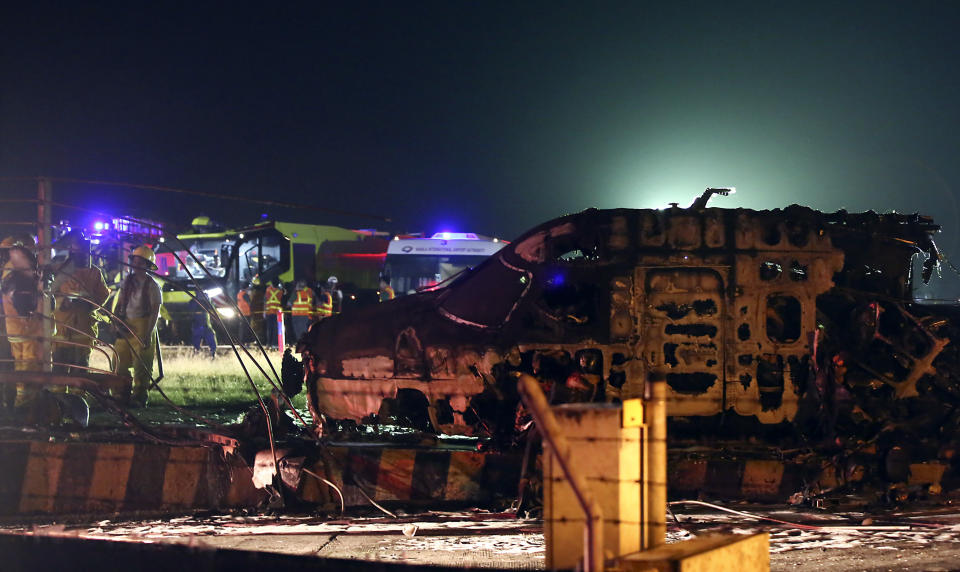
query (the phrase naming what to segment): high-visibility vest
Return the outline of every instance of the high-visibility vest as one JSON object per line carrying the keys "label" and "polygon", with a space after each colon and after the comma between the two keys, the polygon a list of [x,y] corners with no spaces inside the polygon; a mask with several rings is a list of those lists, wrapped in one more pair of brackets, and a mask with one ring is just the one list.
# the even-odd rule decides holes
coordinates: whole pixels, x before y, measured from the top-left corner
{"label": "high-visibility vest", "polygon": [[237,294],[237,305],[240,312],[242,316],[250,316],[251,312],[250,301],[248,296],[246,290],[239,290]]}
{"label": "high-visibility vest", "polygon": [[331,293],[327,291],[323,291],[320,298],[320,303],[317,309],[317,316],[320,318],[325,318],[333,315],[333,303]]}
{"label": "high-visibility vest", "polygon": [[282,306],[282,300],[281,302],[282,293],[282,289],[272,286],[268,286],[266,290],[265,305],[265,311],[268,313],[275,313],[281,310]]}
{"label": "high-visibility vest", "polygon": [[387,285],[384,289],[380,291],[380,302],[392,300],[395,298],[395,291],[391,286]]}
{"label": "high-visibility vest", "polygon": [[314,296],[313,291],[309,288],[302,288],[296,291],[296,299],[292,306],[292,314],[295,316],[309,316],[313,314],[314,308]]}

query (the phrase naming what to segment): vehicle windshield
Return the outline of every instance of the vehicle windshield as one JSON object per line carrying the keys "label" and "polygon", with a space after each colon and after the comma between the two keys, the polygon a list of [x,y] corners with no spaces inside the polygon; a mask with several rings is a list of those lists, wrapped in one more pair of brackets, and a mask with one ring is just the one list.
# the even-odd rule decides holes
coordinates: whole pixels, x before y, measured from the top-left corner
{"label": "vehicle windshield", "polygon": [[[205,238],[203,239],[190,239],[182,241],[187,250],[180,248],[175,248],[176,257],[169,251],[162,251],[157,253],[158,274],[185,280],[189,280],[191,275],[197,279],[208,277],[197,261],[199,261],[213,277],[223,278],[226,274],[233,246],[232,240],[227,238]],[[177,261],[177,256],[183,263]]]}
{"label": "vehicle windshield", "polygon": [[266,274],[281,263],[281,248],[287,245],[286,239],[277,232],[261,234],[247,239],[239,245],[239,276],[241,283],[250,283],[256,276]]}
{"label": "vehicle windshield", "polygon": [[387,255],[383,272],[391,277],[391,285],[398,295],[410,294],[440,284],[446,286],[449,280],[467,268],[475,267],[487,260],[488,256],[457,256],[415,255],[404,254],[400,255]]}

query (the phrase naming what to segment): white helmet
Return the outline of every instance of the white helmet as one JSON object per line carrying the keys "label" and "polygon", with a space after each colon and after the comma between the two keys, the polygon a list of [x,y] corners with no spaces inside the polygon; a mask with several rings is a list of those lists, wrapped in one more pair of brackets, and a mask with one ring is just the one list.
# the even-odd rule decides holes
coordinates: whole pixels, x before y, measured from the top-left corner
{"label": "white helmet", "polygon": [[336,276],[330,276],[327,281],[328,285],[335,285],[339,282]]}

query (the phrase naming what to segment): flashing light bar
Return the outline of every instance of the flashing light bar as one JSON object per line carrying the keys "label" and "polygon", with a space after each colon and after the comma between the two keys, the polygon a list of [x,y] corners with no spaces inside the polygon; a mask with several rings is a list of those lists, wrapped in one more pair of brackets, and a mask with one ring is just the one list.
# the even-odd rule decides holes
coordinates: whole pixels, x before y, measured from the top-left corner
{"label": "flashing light bar", "polygon": [[[113,228],[119,232],[135,234],[147,236],[161,236],[163,232],[162,225],[157,224],[153,221],[143,221],[149,223],[149,225],[141,224],[141,222],[122,217],[116,217],[112,219]],[[105,230],[110,228],[110,223],[105,223]],[[155,224],[157,226],[150,226]]]}
{"label": "flashing light bar", "polygon": [[433,239],[450,240],[478,240],[477,234],[473,233],[445,232],[436,232],[431,238]]}

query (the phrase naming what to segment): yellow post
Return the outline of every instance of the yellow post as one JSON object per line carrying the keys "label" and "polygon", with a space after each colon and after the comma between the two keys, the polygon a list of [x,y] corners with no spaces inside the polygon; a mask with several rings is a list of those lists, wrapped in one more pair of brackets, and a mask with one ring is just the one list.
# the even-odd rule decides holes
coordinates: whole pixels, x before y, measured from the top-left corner
{"label": "yellow post", "polygon": [[647,524],[645,549],[651,549],[665,544],[666,530],[667,484],[667,422],[666,383],[659,375],[653,374],[656,379],[646,381],[647,392],[644,412],[646,425],[648,429],[647,452],[647,463],[646,518]]}
{"label": "yellow post", "polygon": [[575,469],[570,454],[570,446],[564,436],[545,396],[536,379],[526,374],[521,374],[518,379],[518,388],[524,403],[534,419],[544,440],[553,454],[586,518],[584,534],[583,569],[588,572],[602,572],[604,568],[603,516],[601,508],[582,474]]}

